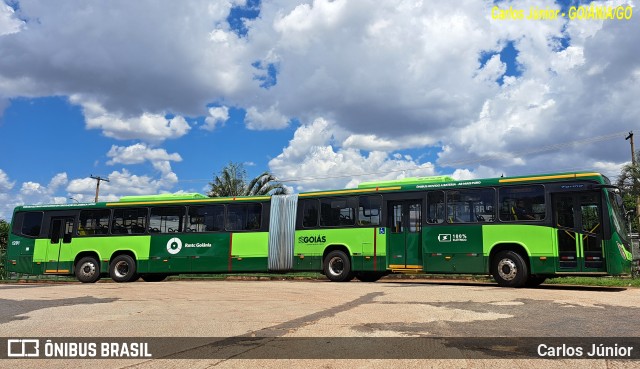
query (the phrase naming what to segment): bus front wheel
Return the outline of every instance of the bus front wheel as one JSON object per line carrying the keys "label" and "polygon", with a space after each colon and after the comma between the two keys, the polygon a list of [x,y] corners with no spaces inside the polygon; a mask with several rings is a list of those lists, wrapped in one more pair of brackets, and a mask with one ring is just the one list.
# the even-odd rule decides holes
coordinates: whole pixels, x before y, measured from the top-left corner
{"label": "bus front wheel", "polygon": [[123,254],[115,257],[110,264],[110,275],[112,279],[116,282],[131,282],[137,280],[139,276],[137,275],[136,270],[136,264],[134,259],[130,255]]}
{"label": "bus front wheel", "polygon": [[349,281],[354,278],[351,269],[351,263],[350,259],[346,253],[340,250],[335,250],[328,253],[324,260],[324,275],[330,280],[334,282],[344,282]]}
{"label": "bus front wheel", "polygon": [[85,283],[94,283],[100,279],[100,265],[97,260],[93,257],[88,256],[81,258],[75,267],[75,273],[76,277],[80,282]]}
{"label": "bus front wheel", "polygon": [[500,251],[493,260],[492,267],[492,274],[498,285],[506,287],[520,287],[524,286],[529,277],[527,265],[521,255],[513,251]]}

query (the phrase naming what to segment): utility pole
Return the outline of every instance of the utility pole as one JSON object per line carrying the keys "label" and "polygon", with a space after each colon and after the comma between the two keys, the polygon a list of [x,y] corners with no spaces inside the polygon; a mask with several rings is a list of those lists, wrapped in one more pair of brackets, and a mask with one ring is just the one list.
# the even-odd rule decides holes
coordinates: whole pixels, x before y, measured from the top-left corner
{"label": "utility pole", "polygon": [[630,131],[628,135],[625,139],[626,140],[630,140],[631,150],[632,165],[635,166],[636,164],[635,154],[635,150],[633,136],[633,131]]}
{"label": "utility pole", "polygon": [[98,202],[99,192],[100,182],[103,181],[109,182],[109,179],[107,178],[103,178],[99,176],[96,177],[96,176],[91,175],[90,177],[93,179],[97,180],[96,187],[95,197],[95,201],[93,202],[97,203]]}

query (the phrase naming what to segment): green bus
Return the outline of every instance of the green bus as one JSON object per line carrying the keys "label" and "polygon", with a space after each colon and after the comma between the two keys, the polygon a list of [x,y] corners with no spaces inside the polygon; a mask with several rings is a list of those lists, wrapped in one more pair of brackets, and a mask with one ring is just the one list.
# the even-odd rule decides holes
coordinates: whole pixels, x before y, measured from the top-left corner
{"label": "green bus", "polygon": [[375,281],[390,273],[469,274],[492,275],[499,285],[511,287],[534,287],[551,277],[571,275],[617,275],[630,273],[632,258],[621,198],[608,179],[599,173],[575,172],[531,176],[456,181],[447,176],[413,178],[391,181],[361,183],[358,188],[275,196],[211,198],[198,194],[172,194],[122,197],[119,201],[81,204],[19,206],[14,211],[8,245],[6,267],[9,272],[32,274],[75,275],[80,282],[94,282],[107,276],[118,282],[130,282],[141,278],[146,281],[161,281],[170,275],[190,273],[225,273],[319,271],[332,281]]}

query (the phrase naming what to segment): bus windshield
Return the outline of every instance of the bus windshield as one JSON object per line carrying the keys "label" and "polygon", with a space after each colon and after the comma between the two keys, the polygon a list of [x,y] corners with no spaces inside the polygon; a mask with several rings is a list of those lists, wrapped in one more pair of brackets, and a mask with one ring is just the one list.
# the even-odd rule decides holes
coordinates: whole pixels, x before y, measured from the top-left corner
{"label": "bus windshield", "polygon": [[613,222],[617,232],[621,238],[628,242],[628,237],[627,233],[629,230],[624,214],[625,215],[622,197],[616,192],[612,189],[608,189],[607,191],[610,203],[612,208],[613,218]]}

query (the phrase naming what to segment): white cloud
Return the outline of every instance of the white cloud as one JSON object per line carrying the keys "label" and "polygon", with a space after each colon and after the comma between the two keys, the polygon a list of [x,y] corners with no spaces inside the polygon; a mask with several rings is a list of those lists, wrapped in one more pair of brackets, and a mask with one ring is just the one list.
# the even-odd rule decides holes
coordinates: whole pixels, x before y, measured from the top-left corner
{"label": "white cloud", "polygon": [[45,185],[32,181],[22,182],[17,190],[13,189],[17,181],[10,181],[5,172],[0,169],[0,219],[8,219],[12,216],[13,210],[16,206],[27,204],[57,204],[66,202],[66,197],[60,196],[58,193],[61,188],[66,185],[68,181],[66,173],[58,173]]}
{"label": "white cloud", "polygon": [[0,3],[0,36],[5,35],[16,33],[22,29],[24,22],[16,18],[14,9],[4,3]]}
{"label": "white cloud", "polygon": [[121,164],[129,165],[132,164],[139,164],[146,161],[155,162],[163,161],[162,162],[176,161],[179,162],[183,160],[180,155],[176,153],[169,154],[165,149],[153,149],[142,143],[138,143],[127,147],[117,146],[113,145],[107,154],[107,156],[111,158],[107,163],[108,165]]}
{"label": "white cloud", "polygon": [[105,136],[121,140],[136,139],[153,143],[161,142],[167,139],[173,139],[178,138],[186,134],[191,128],[183,117],[179,116],[168,119],[163,115],[158,114],[144,113],[140,116],[134,117],[125,117],[117,113],[110,113],[97,102],[88,101],[77,95],[75,95],[70,98],[71,103],[82,105],[86,121],[86,125],[88,129],[101,129]]}
{"label": "white cloud", "polygon": [[205,125],[200,127],[200,128],[205,130],[212,131],[218,126],[223,126],[229,118],[229,110],[227,106],[223,106],[219,107],[208,108],[209,115],[205,119]]}
{"label": "white cloud", "polygon": [[[124,195],[143,195],[156,194],[167,191],[173,187],[177,181],[177,176],[171,171],[170,167],[166,167],[166,162],[160,162],[156,168],[161,172],[161,176],[155,179],[147,175],[137,175],[132,173],[125,169],[111,172],[107,177],[110,182],[101,182],[100,189],[99,201],[110,201],[115,200]],[[66,189],[72,196],[80,201],[93,201],[96,185],[95,180],[88,178],[84,178],[71,180]]]}
{"label": "white cloud", "polygon": [[[286,180],[297,179],[292,182],[297,184],[296,189],[300,191],[305,190],[352,187],[363,181],[379,179],[388,180],[416,176],[427,176],[435,174],[434,168],[431,163],[419,163],[408,156],[390,156],[387,152],[373,151],[365,155],[359,150],[352,148],[337,147],[332,146],[335,125],[324,119],[319,118],[310,124],[299,127],[295,132],[294,137],[280,155],[268,162],[270,169],[279,179]],[[367,176],[358,176],[361,174],[372,174]],[[300,179],[311,179],[306,182]]]}
{"label": "white cloud", "polygon": [[277,104],[271,106],[265,110],[260,111],[255,107],[248,107],[245,120],[248,129],[255,130],[277,129],[284,128],[288,125],[289,119],[284,115],[279,112]]}
{"label": "white cloud", "polygon": [[10,181],[10,180],[7,174],[1,169],[0,170],[0,193],[5,192],[10,190],[14,187],[15,183],[15,181]]}
{"label": "white cloud", "polygon": [[[152,1],[105,3],[34,0],[22,2],[17,15],[6,9],[0,10],[0,19],[10,19],[16,31],[17,18],[37,20],[18,25],[20,31],[0,36],[0,54],[12,56],[0,59],[0,100],[20,96],[64,95],[83,108],[88,129],[101,129],[107,137],[157,143],[184,136],[191,130],[184,117],[206,116],[203,129],[215,129],[228,119],[227,105],[246,110],[246,127],[254,130],[286,128],[291,120],[303,122],[290,143],[269,165],[285,174],[311,176],[314,169],[323,173],[364,170],[419,161],[393,155],[398,150],[417,148],[439,153],[438,162],[463,177],[483,172],[513,174],[585,167],[616,168],[627,159],[628,146],[613,143],[570,146],[554,152],[535,152],[536,148],[630,129],[637,125],[640,107],[635,100],[640,93],[640,23],[632,21],[500,21],[490,19],[491,2],[464,0],[453,5],[439,1],[312,0],[299,2],[276,0],[261,3],[260,17],[246,22],[248,36],[238,37],[225,21],[234,2],[194,1],[157,7]],[[519,76],[503,76],[509,68],[498,54],[510,41],[518,53]],[[552,0],[521,0],[500,2],[498,6],[559,8]],[[163,177],[171,172],[169,162],[151,162]],[[273,85],[260,88],[263,77],[273,77]],[[267,65],[277,66],[274,76],[265,71]],[[635,4],[630,1],[615,0],[606,4]],[[223,102],[226,107],[206,108]]]}
{"label": "white cloud", "polygon": [[[243,1],[223,1],[191,0],[187,2],[167,3],[160,7],[152,0],[104,2],[92,0],[84,1],[80,7],[76,1],[64,0],[55,2],[32,0],[21,1],[17,15],[9,15],[6,6],[1,9],[0,19],[20,17],[27,20],[21,31],[0,38],[0,54],[13,56],[0,58],[0,79],[7,79],[5,94],[12,96],[82,95],[88,100],[96,102],[110,112],[128,117],[165,112],[185,116],[199,116],[206,112],[206,105],[220,96],[244,95],[247,89],[254,85],[250,52],[246,45],[246,39],[239,37],[230,29],[226,19],[232,6]],[[15,24],[8,29],[15,30]]]}

